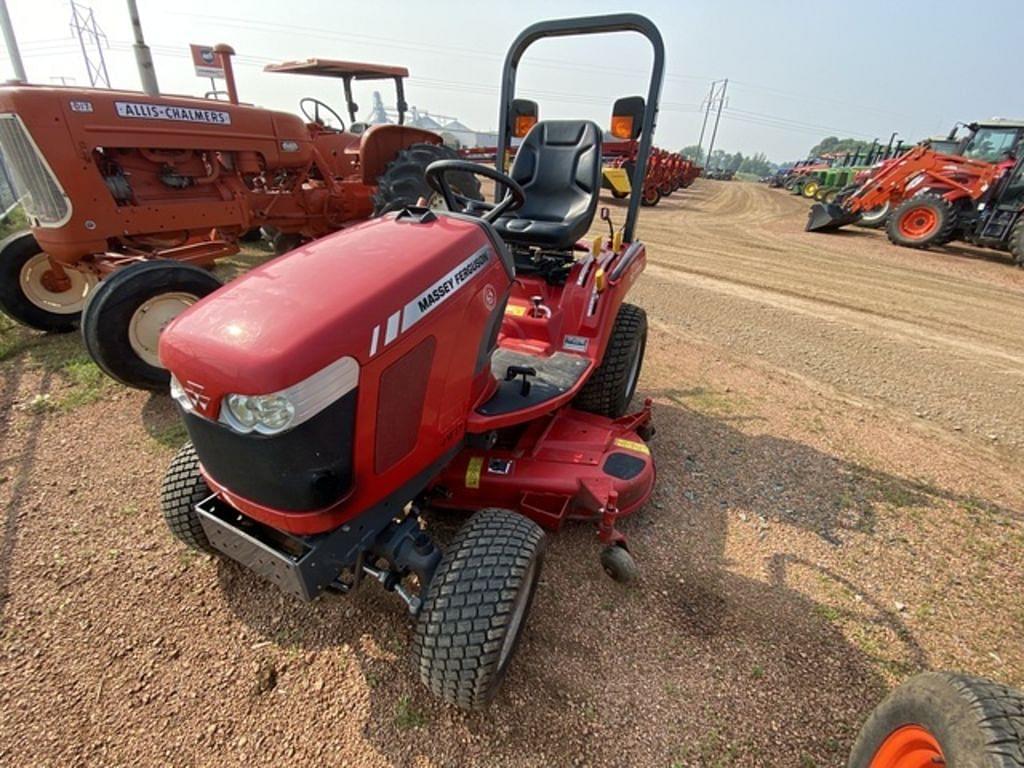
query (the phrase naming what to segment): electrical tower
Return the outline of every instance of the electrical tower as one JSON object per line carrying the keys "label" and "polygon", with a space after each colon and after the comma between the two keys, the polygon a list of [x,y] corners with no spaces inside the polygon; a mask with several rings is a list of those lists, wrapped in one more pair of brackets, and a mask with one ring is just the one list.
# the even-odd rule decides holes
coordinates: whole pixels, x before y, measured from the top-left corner
{"label": "electrical tower", "polygon": [[711,154],[713,150],[722,111],[723,107],[726,102],[726,94],[728,83],[728,79],[721,81],[716,80],[711,83],[709,94],[705,102],[705,114],[698,144],[698,154],[702,149],[704,135],[711,112],[717,104],[717,110],[709,146],[704,162],[705,167],[709,166]]}
{"label": "electrical tower", "polygon": [[103,50],[109,48],[107,37],[95,20],[93,9],[71,0],[72,16],[70,27],[74,35],[78,37],[91,87],[111,87]]}

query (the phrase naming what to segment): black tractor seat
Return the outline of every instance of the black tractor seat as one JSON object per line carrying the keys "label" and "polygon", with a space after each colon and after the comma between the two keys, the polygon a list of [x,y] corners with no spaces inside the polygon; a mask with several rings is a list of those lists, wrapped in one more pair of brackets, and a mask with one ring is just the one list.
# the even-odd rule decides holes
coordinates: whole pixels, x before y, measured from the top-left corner
{"label": "black tractor seat", "polygon": [[526,194],[525,204],[513,214],[498,218],[494,226],[504,240],[511,244],[555,250],[569,250],[589,230],[597,209],[602,175],[601,131],[593,121],[575,120],[539,121],[529,132],[519,147],[509,175],[522,186]]}

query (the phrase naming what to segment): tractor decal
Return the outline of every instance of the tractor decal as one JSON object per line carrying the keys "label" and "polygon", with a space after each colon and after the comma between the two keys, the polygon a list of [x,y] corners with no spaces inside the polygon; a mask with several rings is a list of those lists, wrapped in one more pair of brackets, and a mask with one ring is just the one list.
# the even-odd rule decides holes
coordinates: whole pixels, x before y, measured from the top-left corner
{"label": "tractor decal", "polygon": [[172,105],[117,101],[114,106],[119,117],[172,120],[172,121],[227,125],[231,124],[231,114],[225,111],[191,108]]}

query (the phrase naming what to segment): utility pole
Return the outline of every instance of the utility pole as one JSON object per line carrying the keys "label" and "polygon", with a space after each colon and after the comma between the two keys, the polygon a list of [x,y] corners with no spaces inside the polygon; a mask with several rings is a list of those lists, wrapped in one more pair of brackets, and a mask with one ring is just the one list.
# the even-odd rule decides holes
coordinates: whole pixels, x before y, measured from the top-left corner
{"label": "utility pole", "polygon": [[[110,88],[110,82],[103,51],[109,45],[106,36],[96,23],[93,8],[83,6],[73,0],[71,1],[72,15],[70,26],[72,31],[78,38],[90,83],[93,88],[98,86]],[[95,50],[94,56],[89,54],[91,49]]]}
{"label": "utility pole", "polygon": [[23,82],[27,82],[27,76],[24,68],[6,4],[6,0],[0,0],[0,24],[3,28],[3,34],[11,64],[15,74],[16,79]]}
{"label": "utility pole", "polygon": [[723,106],[726,99],[726,94],[728,83],[727,77],[723,82],[722,88],[718,98],[718,107],[708,152],[708,160],[709,162],[716,138]]}
{"label": "utility pole", "polygon": [[145,43],[138,11],[135,0],[127,0],[135,42],[133,47],[144,92],[151,96],[160,95],[150,49]]}
{"label": "utility pole", "polygon": [[719,81],[712,81],[706,103],[706,107],[698,144],[698,156],[695,160],[699,163],[703,161],[700,155],[702,151],[703,141],[704,136],[712,105],[713,101],[715,88]]}

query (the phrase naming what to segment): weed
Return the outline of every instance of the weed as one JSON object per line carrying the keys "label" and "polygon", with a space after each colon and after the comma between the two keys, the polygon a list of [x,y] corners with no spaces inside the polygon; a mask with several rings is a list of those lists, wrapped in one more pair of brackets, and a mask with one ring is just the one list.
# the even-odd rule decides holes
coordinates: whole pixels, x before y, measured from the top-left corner
{"label": "weed", "polygon": [[396,707],[396,712],[394,720],[395,724],[399,729],[404,730],[421,727],[427,723],[428,719],[425,714],[415,709],[408,696],[403,696],[399,698]]}

